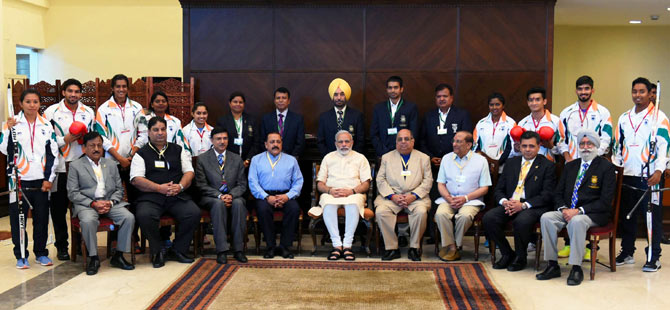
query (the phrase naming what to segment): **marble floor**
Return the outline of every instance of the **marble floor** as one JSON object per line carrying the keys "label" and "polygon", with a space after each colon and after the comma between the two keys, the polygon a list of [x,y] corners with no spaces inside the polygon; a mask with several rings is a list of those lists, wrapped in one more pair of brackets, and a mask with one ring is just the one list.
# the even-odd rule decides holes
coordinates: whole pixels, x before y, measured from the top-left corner
{"label": "marble floor", "polygon": [[[85,274],[80,260],[75,263],[56,260],[53,244],[48,246],[55,266],[43,267],[34,262],[34,257],[31,252],[31,268],[27,270],[16,270],[10,239],[0,243],[0,309],[144,309],[191,265],[168,262],[165,267],[158,269],[152,268],[147,255],[138,255],[136,269],[132,271],[124,271],[113,268],[104,260],[98,274],[90,277]],[[565,266],[567,259],[559,261],[563,265],[561,278],[545,281],[537,281],[534,276],[536,272],[531,267],[519,272],[492,270],[487,248],[480,247],[480,258],[496,286],[505,296],[513,309],[582,309],[595,306],[607,309],[670,309],[670,297],[664,295],[670,291],[670,255],[661,258],[664,268],[655,273],[643,273],[641,269],[645,256],[640,250],[635,255],[636,264],[620,266],[614,274],[602,266],[597,267],[596,280],[588,280],[588,264],[583,265],[587,278],[580,286],[570,287],[565,284],[569,268]],[[322,247],[316,257],[310,256],[311,239],[304,235],[302,253],[295,259],[306,260],[325,260],[328,248]],[[466,237],[462,261],[473,260],[473,237]],[[437,261],[432,245],[425,245],[424,261]],[[607,260],[607,244],[602,244],[598,259]],[[0,218],[0,230],[9,230],[8,217]],[[358,253],[357,261],[379,261],[379,257],[367,258]],[[636,244],[638,249],[644,249],[647,241],[639,239]],[[106,234],[99,234],[99,244],[104,244]],[[263,259],[259,256],[249,255],[249,259]],[[404,251],[401,260],[409,262]],[[529,264],[535,263],[531,252]],[[669,251],[670,247],[664,245],[664,250]]]}

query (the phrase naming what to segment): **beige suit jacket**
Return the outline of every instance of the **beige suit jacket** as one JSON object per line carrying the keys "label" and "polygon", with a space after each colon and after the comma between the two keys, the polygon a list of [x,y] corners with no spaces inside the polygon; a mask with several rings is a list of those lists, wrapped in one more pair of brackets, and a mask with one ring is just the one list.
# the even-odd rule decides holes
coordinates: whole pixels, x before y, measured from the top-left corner
{"label": "beige suit jacket", "polygon": [[376,177],[376,181],[379,195],[376,200],[380,202],[383,201],[393,203],[391,200],[385,198],[392,194],[402,194],[414,192],[419,198],[407,207],[411,211],[418,205],[426,204],[430,207],[430,199],[428,196],[433,182],[433,178],[431,169],[429,156],[417,150],[413,150],[409,158],[408,169],[412,173],[408,176],[402,176],[402,158],[400,154],[396,149],[383,155],[382,158],[379,171]]}

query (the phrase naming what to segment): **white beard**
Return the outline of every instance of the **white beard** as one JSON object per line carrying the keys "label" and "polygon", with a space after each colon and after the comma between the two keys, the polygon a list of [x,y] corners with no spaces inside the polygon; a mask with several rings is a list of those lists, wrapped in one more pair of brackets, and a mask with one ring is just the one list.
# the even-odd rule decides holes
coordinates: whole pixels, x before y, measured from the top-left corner
{"label": "white beard", "polygon": [[345,156],[350,152],[350,149],[342,150],[344,149],[340,149],[336,150],[338,151],[340,155]]}
{"label": "white beard", "polygon": [[581,148],[579,152],[580,153],[580,157],[584,160],[582,161],[588,162],[592,161],[597,155],[597,152],[594,147],[594,149],[589,151],[588,153],[583,151]]}

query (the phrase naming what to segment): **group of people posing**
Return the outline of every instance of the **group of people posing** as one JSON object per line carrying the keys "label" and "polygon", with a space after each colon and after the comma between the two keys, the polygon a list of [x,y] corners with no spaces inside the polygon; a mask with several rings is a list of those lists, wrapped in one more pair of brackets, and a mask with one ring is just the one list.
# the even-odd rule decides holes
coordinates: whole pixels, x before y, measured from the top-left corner
{"label": "group of people posing", "polygon": [[[235,91],[229,98],[230,114],[220,117],[214,127],[207,124],[208,106],[197,102],[192,109],[193,120],[183,128],[179,119],[169,114],[169,98],[163,91],[153,93],[147,110],[128,97],[128,78],[120,74],[112,78],[112,96],[95,111],[80,102],[82,83],[71,78],[62,84],[63,100],[40,115],[40,95],[28,88],[20,97],[21,112],[6,121],[0,137],[0,150],[12,160],[18,151],[16,166],[25,198],[33,206],[34,252],[39,265],[52,265],[46,246],[49,208],[53,219],[58,260],[69,260],[66,216],[68,200],[72,203],[72,215],[78,217],[88,252],[87,274],[96,274],[100,264],[95,236],[101,215],[108,217],[119,227],[115,254],[110,260],[111,266],[129,270],[135,268],[122,255],[133,250],[133,238],[139,227],[149,240],[152,265],[158,269],[169,259],[188,264],[194,260],[186,254],[201,216],[201,208],[210,211],[218,262],[224,265],[230,252],[238,262],[247,262],[243,247],[249,210],[255,210],[266,245],[263,258],[290,257],[301,208],[296,200],[302,190],[303,178],[297,159],[305,148],[304,117],[290,110],[290,91],[282,86],[274,92],[275,111],[265,114],[259,124],[244,111],[245,95]],[[610,222],[616,177],[614,165],[623,167],[624,183],[639,188],[658,185],[665,167],[669,141],[667,116],[661,111],[654,113],[653,85],[644,77],[632,81],[633,108],[622,115],[614,131],[609,111],[593,99],[594,82],[586,75],[576,81],[577,101],[555,116],[546,109],[546,90],[532,87],[526,94],[530,114],[518,123],[504,113],[505,97],[497,92],[488,96],[489,115],[473,125],[468,112],[453,105],[454,97],[452,86],[440,83],[435,89],[435,106],[419,124],[417,106],[403,98],[403,80],[394,75],[386,81],[387,100],[375,105],[369,132],[377,163],[374,213],[386,248],[381,260],[391,260],[401,257],[396,229],[397,214],[408,213],[408,224],[397,231],[409,237],[408,259],[421,261],[421,241],[427,226],[437,225],[441,261],[460,260],[463,236],[484,206],[484,196],[492,189],[496,206],[484,215],[483,224],[488,239],[500,248],[501,256],[492,268],[516,271],[526,268],[527,249],[536,223],[541,222],[547,268],[536,277],[541,280],[561,276],[556,257],[569,257],[571,268],[568,284],[577,285],[584,279],[580,265],[585,254],[586,230]],[[356,260],[352,247],[355,231],[364,210],[373,175],[365,151],[365,129],[363,113],[348,105],[352,87],[339,77],[327,87],[334,106],[319,116],[317,145],[323,158],[316,178],[320,204],[308,211],[312,217],[322,216],[333,244],[328,260]],[[658,271],[662,230],[658,195],[652,195],[653,219],[652,257],[644,266],[643,271]],[[637,215],[623,221],[623,241],[617,264],[633,264]],[[17,203],[11,203],[10,216],[17,268],[29,268],[28,253],[21,253]],[[624,212],[632,207],[643,193],[624,187],[621,206]],[[178,222],[173,242],[170,227],[159,227],[160,218],[167,213]],[[501,173],[494,190],[487,158],[498,161]],[[281,239],[277,246],[274,217],[274,212],[283,212]],[[514,250],[508,242],[503,231],[510,220],[514,228]],[[557,233],[566,227],[569,235],[561,252],[557,247]],[[340,235],[337,209],[345,208],[345,234]],[[560,156],[566,162],[557,184],[555,161]],[[248,191],[254,199],[247,208]],[[87,132],[71,130],[83,126]]]}

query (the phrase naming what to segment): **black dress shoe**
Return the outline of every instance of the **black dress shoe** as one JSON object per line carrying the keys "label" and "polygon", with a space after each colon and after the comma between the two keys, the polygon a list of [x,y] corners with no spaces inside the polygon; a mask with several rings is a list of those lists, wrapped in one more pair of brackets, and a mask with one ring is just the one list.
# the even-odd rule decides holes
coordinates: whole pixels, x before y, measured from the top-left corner
{"label": "black dress shoe", "polygon": [[57,259],[61,261],[67,261],[71,259],[70,254],[69,256],[68,249],[66,248],[64,249],[58,249],[57,252]]}
{"label": "black dress shoe", "polygon": [[152,261],[153,267],[155,268],[159,268],[164,266],[165,264],[165,255],[163,251],[161,251],[159,252],[153,256]]}
{"label": "black dress shoe", "polygon": [[218,264],[227,264],[227,257],[225,252],[220,252],[217,254],[217,258],[216,260]]}
{"label": "black dress shoe", "polygon": [[286,248],[282,247],[281,248],[281,256],[286,259],[294,259],[294,256],[292,252]]}
{"label": "black dress shoe", "polygon": [[410,248],[408,251],[408,258],[413,261],[421,261],[421,256],[419,253],[418,249],[414,248]]}
{"label": "black dress shoe", "polygon": [[408,245],[408,240],[406,236],[400,236],[398,239],[399,248],[400,247],[407,247]]}
{"label": "black dress shoe", "polygon": [[511,263],[514,260],[515,256],[516,255],[502,255],[500,259],[492,265],[493,269],[506,269]]}
{"label": "black dress shoe", "polygon": [[89,275],[93,275],[97,274],[98,270],[100,266],[100,262],[97,256],[93,256],[95,257],[90,257],[90,259],[88,265],[86,269],[86,274]]}
{"label": "black dress shoe", "polygon": [[238,251],[234,252],[234,258],[239,262],[243,263],[247,263],[248,261],[247,257],[245,255],[242,251]]}
{"label": "black dress shoe", "polygon": [[387,250],[381,259],[384,261],[387,261],[399,258],[401,257],[400,252],[398,249],[393,249],[395,250]]}
{"label": "black dress shoe", "polygon": [[583,280],[584,277],[582,269],[580,266],[574,265],[571,270],[569,275],[567,279],[567,285],[572,286],[580,285]]}
{"label": "black dress shoe", "polygon": [[267,259],[271,259],[274,258],[275,249],[272,247],[268,247],[265,252],[263,258]]}
{"label": "black dress shoe", "polygon": [[518,255],[507,268],[508,271],[513,271],[511,272],[518,271],[525,269],[527,264],[527,260],[524,258],[520,258]]}
{"label": "black dress shoe", "polygon": [[548,264],[544,271],[538,274],[536,274],[536,279],[539,280],[547,280],[560,277],[561,275],[560,267],[556,264]]}
{"label": "black dress shoe", "polygon": [[193,263],[195,259],[190,258],[183,254],[171,248],[170,248],[167,253],[167,259],[172,261],[176,261],[182,263]]}
{"label": "black dress shoe", "polygon": [[136,267],[127,261],[126,261],[122,253],[123,252],[117,252],[110,260],[110,264],[112,267],[119,268],[123,270],[132,270]]}

